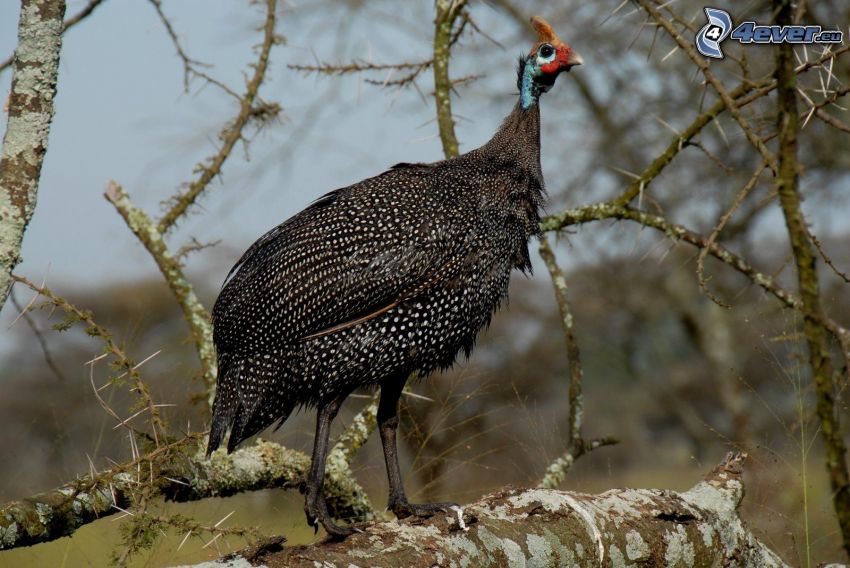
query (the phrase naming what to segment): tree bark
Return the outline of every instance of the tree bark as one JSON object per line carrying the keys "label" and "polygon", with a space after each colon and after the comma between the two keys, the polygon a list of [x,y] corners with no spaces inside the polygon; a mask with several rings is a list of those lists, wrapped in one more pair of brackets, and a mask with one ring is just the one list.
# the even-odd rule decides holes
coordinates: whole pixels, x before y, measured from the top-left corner
{"label": "tree bark", "polygon": [[523,566],[667,566],[710,567],[719,566],[784,567],[788,565],[750,533],[736,512],[744,494],[741,465],[745,455],[731,452],[706,478],[684,493],[661,490],[614,489],[596,496],[548,489],[503,489],[466,507],[461,524],[455,515],[440,515],[428,520],[408,520],[378,523],[341,542],[327,542],[311,546],[281,547],[279,543],[246,550],[214,562],[197,565],[206,568],[230,566],[344,567]]}
{"label": "tree bark", "polygon": [[11,273],[20,261],[20,249],[24,233],[34,211],[42,163],[46,152],[50,125],[53,118],[65,8],[65,0],[22,0],[11,90],[8,100],[8,121],[0,157],[0,309],[5,303],[12,284]]}
{"label": "tree bark", "polygon": [[[203,448],[196,445],[190,440],[188,445],[174,445],[157,450],[157,454],[110,471],[83,477],[54,490],[0,506],[0,550],[32,545],[70,535],[81,526],[130,507],[144,487],[149,487],[151,496],[161,496],[174,501],[191,501],[205,498],[229,496],[241,492],[280,487],[297,487],[309,468],[310,458],[304,453],[262,440],[228,455],[221,451],[214,452],[209,460],[205,457]],[[366,520],[372,518],[372,508],[364,491],[354,479],[345,460],[337,459],[328,464],[324,492],[330,512],[338,517]]]}

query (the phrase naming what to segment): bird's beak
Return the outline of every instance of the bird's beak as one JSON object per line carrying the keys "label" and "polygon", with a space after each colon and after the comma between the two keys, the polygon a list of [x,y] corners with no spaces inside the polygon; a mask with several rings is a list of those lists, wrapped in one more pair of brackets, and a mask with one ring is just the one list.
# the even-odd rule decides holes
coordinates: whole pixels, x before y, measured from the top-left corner
{"label": "bird's beak", "polygon": [[574,50],[566,44],[563,44],[558,51],[558,72],[564,71],[569,72],[572,67],[583,64],[583,58]]}

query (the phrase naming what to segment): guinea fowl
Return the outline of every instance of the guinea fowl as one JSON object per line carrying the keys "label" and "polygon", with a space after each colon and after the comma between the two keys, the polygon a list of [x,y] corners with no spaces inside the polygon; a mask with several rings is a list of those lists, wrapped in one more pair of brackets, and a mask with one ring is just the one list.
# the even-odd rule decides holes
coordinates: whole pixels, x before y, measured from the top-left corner
{"label": "guinea fowl", "polygon": [[207,454],[217,449],[229,429],[228,450],[274,423],[282,424],[296,407],[317,407],[317,423],[311,467],[304,485],[306,520],[317,528],[319,521],[331,536],[343,537],[355,529],[333,523],[321,494],[331,425],[344,399],[356,388],[380,385],[381,393],[377,416],[389,480],[389,506],[397,517],[428,516],[456,505],[449,503],[413,504],[406,499],[397,458],[398,401],[409,375],[416,370],[419,377],[450,367],[462,350],[468,357],[478,334],[507,295],[511,270],[531,271],[527,240],[537,235],[544,190],[540,159],[540,131],[539,96],[553,86],[558,75],[583,62],[576,52],[559,38],[542,18],[533,17],[539,40],[528,55],[520,58],[518,73],[519,101],[489,143],[455,158],[434,163],[401,163],[379,175],[329,193],[257,240],[233,267],[214,306],[212,317],[219,372]]}

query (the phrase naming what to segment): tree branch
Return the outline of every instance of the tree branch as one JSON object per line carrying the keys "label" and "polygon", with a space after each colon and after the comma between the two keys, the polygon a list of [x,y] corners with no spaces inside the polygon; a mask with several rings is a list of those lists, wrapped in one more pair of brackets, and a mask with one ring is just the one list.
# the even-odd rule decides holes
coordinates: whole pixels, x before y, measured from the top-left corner
{"label": "tree branch", "polygon": [[[201,172],[199,177],[190,183],[186,191],[172,199],[170,207],[158,222],[156,228],[164,236],[196,201],[214,178],[220,174],[222,167],[236,144],[242,137],[243,130],[248,123],[258,112],[254,105],[259,89],[265,78],[271,48],[280,41],[275,32],[277,0],[266,0],[266,17],[263,29],[263,40],[257,62],[254,66],[254,72],[246,87],[246,91],[240,99],[240,111],[232,122],[225,126],[220,135],[222,146],[213,158],[196,166],[196,170]],[[269,109],[264,107],[261,111],[266,114]]]}
{"label": "tree branch", "polygon": [[558,487],[576,460],[583,455],[602,446],[616,444],[618,440],[611,438],[604,438],[587,441],[582,437],[583,415],[584,415],[582,389],[583,372],[580,359],[580,352],[574,332],[574,324],[571,305],[569,300],[567,282],[545,235],[540,241],[539,252],[547,267],[552,281],[555,295],[561,317],[561,323],[566,345],[569,373],[569,385],[568,404],[569,412],[568,423],[567,448],[565,454],[554,461],[549,465],[544,476],[538,485],[539,488],[553,489]]}
{"label": "tree branch", "polygon": [[[116,381],[126,376],[130,378],[134,392],[138,395],[141,406],[149,412],[149,419],[152,429],[150,437],[158,446],[161,439],[165,437],[165,424],[160,415],[157,407],[154,403],[146,383],[142,380],[138,370],[140,364],[136,364],[116,342],[109,331],[94,320],[92,313],[86,310],[82,310],[64,298],[55,294],[49,289],[43,286],[39,286],[25,278],[13,274],[14,280],[34,291],[47,300],[49,304],[64,311],[68,316],[65,321],[53,326],[60,331],[65,330],[75,323],[80,322],[86,325],[86,333],[90,336],[100,339],[105,345],[105,352],[115,357],[115,367],[122,371],[121,375],[113,376],[111,380]],[[119,422],[126,422],[115,416]],[[137,432],[143,435],[148,435],[142,432]]]}
{"label": "tree branch", "polygon": [[[32,545],[72,534],[80,526],[119,512],[133,502],[135,493],[142,490],[146,476],[152,478],[151,497],[161,496],[174,501],[190,501],[270,488],[297,487],[309,469],[310,457],[300,452],[262,440],[228,455],[221,451],[216,451],[208,461],[205,456],[203,447],[196,438],[188,438],[163,447],[140,459],[92,476],[85,476],[54,490],[0,506],[0,550]],[[365,522],[373,517],[372,508],[364,491],[351,477],[339,475],[329,469],[326,476],[324,494],[331,512],[338,518]]]}
{"label": "tree branch", "polygon": [[22,0],[18,30],[18,43],[15,53],[11,90],[8,101],[8,120],[0,155],[0,310],[6,301],[12,284],[12,272],[20,261],[20,250],[24,233],[35,209],[42,165],[47,148],[51,122],[53,117],[62,41],[62,21],[65,10],[65,0]]}
{"label": "tree branch", "polygon": [[[89,2],[73,16],[64,21],[62,28],[62,33],[79,23],[90,15],[104,0],[89,0]],[[14,61],[15,55],[13,54],[0,63],[0,73],[12,65]]]}
{"label": "tree branch", "polygon": [[708,82],[715,90],[734,119],[738,123],[748,140],[758,151],[764,160],[775,173],[777,171],[776,158],[757,135],[741,112],[733,97],[725,88],[722,83],[712,72],[706,59],[697,52],[692,42],[687,40],[676,29],[672,21],[661,14],[649,0],[635,0],[651,16],[654,21],[664,29],[702,72]]}
{"label": "tree branch", "polygon": [[466,0],[436,0],[436,7],[435,32],[433,44],[433,65],[437,122],[444,153],[447,159],[454,157],[459,154],[458,143],[454,129],[454,121],[451,108],[451,99],[450,94],[452,86],[449,76],[449,63],[451,46],[453,42],[453,31],[454,23],[466,5]]}
{"label": "tree branch", "polygon": [[643,566],[758,566],[765,568],[788,566],[749,531],[736,512],[744,493],[741,465],[745,455],[733,453],[702,481],[684,493],[645,489],[618,489],[595,495],[541,489],[497,491],[466,507],[462,523],[455,514],[436,516],[426,521],[394,521],[375,524],[341,542],[326,542],[311,546],[252,548],[203,566],[210,568],[239,565],[247,559],[251,564],[296,567],[404,566],[413,568],[451,565],[487,567],[504,566],[566,566],[585,567],[638,565]]}
{"label": "tree branch", "polygon": [[164,236],[152,219],[141,209],[132,204],[129,197],[120,185],[109,181],[105,194],[106,199],[115,207],[133,233],[145,247],[153,258],[180,306],[191,333],[201,363],[203,379],[211,400],[214,391],[217,372],[217,362],[212,339],[212,330],[209,313],[198,298],[191,283],[186,279],[179,261],[170,251],[165,243]]}
{"label": "tree branch", "polygon": [[[850,479],[846,459],[846,447],[841,430],[833,392],[835,373],[828,343],[827,330],[822,323],[825,318],[821,304],[816,262],[817,258],[801,208],[801,198],[798,187],[800,166],[797,158],[799,121],[797,106],[796,76],[794,72],[794,49],[791,44],[783,43],[777,47],[775,74],[778,86],[778,106],[777,127],[779,134],[779,160],[776,188],[788,231],[792,251],[796,264],[804,330],[817,398],[816,409],[826,453],[826,466],[830,481],[833,503],[842,536],[845,553],[850,557]],[[793,24],[793,8],[790,0],[774,0],[773,4],[777,14],[776,23],[782,27]]]}

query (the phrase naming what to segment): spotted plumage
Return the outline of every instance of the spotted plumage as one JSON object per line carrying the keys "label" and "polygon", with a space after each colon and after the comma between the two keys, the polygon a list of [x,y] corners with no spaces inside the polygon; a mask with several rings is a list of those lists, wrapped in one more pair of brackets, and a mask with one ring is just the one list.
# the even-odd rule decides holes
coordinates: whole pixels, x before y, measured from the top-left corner
{"label": "spotted plumage", "polygon": [[391,504],[399,515],[428,513],[407,503],[398,479],[395,452],[396,403],[407,376],[416,370],[420,377],[450,366],[461,351],[468,356],[478,335],[506,296],[512,269],[530,270],[528,239],[537,234],[544,189],[540,160],[538,96],[552,86],[558,73],[581,61],[540,20],[535,24],[542,42],[519,64],[520,101],[488,144],[456,158],[431,164],[401,163],[379,175],[329,193],[260,238],[234,266],[213,309],[214,340],[218,354],[219,374],[208,451],[217,449],[229,429],[228,450],[274,423],[282,423],[297,406],[319,407],[319,418],[306,506],[309,520],[319,519],[333,535],[347,532],[329,521],[321,495],[328,427],[342,400],[357,387],[381,385],[382,399],[379,415],[391,486]]}

